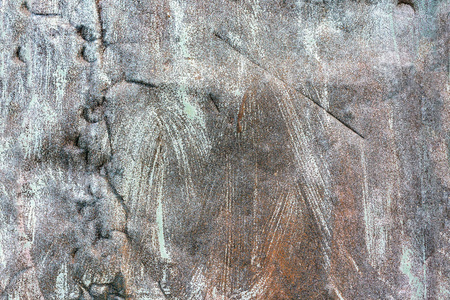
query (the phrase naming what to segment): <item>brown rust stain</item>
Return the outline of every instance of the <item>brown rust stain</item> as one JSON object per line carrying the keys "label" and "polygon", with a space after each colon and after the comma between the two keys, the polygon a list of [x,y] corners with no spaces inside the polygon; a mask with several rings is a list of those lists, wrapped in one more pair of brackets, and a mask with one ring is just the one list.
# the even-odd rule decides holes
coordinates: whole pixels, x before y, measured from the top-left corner
{"label": "brown rust stain", "polygon": [[242,131],[242,126],[241,122],[244,115],[244,111],[246,102],[249,94],[249,91],[246,91],[242,99],[238,115],[237,122],[237,133],[241,133]]}

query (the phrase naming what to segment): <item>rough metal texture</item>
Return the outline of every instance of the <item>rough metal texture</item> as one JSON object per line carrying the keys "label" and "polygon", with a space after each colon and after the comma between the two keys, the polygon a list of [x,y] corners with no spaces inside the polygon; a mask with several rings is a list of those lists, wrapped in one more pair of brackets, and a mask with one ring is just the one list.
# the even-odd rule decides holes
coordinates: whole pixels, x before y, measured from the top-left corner
{"label": "rough metal texture", "polygon": [[326,0],[27,0],[0,0],[0,299],[450,299],[450,198],[449,2],[445,0]]}

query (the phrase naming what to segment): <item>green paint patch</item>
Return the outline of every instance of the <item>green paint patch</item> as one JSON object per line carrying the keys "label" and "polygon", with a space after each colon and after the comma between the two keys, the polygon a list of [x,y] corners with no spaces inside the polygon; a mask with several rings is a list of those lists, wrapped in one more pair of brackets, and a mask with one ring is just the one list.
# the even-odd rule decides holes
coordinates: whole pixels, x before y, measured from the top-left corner
{"label": "green paint patch", "polygon": [[400,267],[400,271],[407,276],[409,280],[409,284],[412,291],[411,299],[424,299],[425,291],[424,283],[422,282],[422,278],[416,275],[414,263],[414,258],[415,258],[414,254],[412,250],[408,248],[403,250]]}
{"label": "green paint patch", "polygon": [[183,101],[184,108],[184,112],[187,116],[189,119],[194,120],[197,118],[197,112],[195,107],[190,103],[186,101]]}

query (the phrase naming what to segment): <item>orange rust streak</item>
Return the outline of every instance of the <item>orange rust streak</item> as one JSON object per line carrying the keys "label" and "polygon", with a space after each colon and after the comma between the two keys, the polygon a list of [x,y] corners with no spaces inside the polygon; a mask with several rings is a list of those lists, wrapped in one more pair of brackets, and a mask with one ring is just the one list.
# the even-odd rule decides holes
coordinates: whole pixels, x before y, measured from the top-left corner
{"label": "orange rust streak", "polygon": [[245,104],[248,96],[248,93],[246,92],[243,97],[239,111],[237,121],[237,133],[241,133],[242,132],[242,128],[241,121],[243,117],[244,113]]}

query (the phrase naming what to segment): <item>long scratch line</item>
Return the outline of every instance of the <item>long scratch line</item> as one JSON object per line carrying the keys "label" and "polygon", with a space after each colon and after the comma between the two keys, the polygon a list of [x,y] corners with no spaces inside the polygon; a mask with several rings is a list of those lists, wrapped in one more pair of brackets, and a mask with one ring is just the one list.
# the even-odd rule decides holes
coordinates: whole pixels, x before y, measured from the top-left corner
{"label": "long scratch line", "polygon": [[[320,103],[316,101],[311,97],[307,95],[302,91],[298,89],[293,87],[284,80],[279,77],[275,75],[266,68],[260,63],[252,58],[239,47],[233,44],[233,42],[228,38],[224,36],[220,33],[214,30],[213,35],[226,44],[232,49],[244,57],[250,62],[263,70],[278,80],[284,83],[286,86],[291,88],[309,100],[316,105],[322,110],[358,136],[363,139],[366,139],[362,134],[352,127],[347,123],[337,116],[330,111],[324,108]],[[238,125],[238,130],[240,128]]]}

